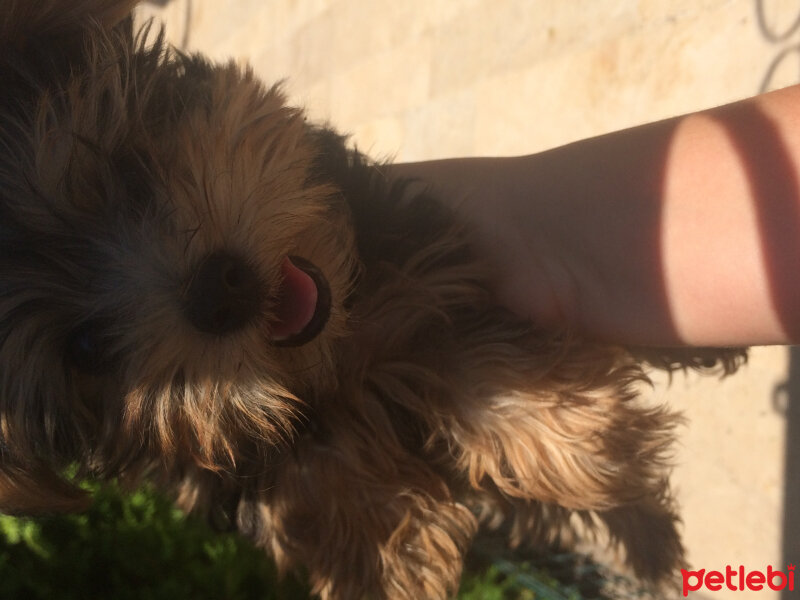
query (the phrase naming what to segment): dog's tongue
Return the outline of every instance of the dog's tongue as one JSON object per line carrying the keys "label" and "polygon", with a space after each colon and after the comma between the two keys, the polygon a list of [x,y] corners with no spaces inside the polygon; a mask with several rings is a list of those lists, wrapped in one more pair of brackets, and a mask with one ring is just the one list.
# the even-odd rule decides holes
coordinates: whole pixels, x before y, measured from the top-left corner
{"label": "dog's tongue", "polygon": [[314,317],[317,305],[318,295],[318,289],[312,277],[298,267],[288,257],[282,262],[281,269],[283,280],[281,290],[277,298],[277,305],[275,309],[275,320],[272,324],[271,335],[276,342],[300,334],[308,325]]}

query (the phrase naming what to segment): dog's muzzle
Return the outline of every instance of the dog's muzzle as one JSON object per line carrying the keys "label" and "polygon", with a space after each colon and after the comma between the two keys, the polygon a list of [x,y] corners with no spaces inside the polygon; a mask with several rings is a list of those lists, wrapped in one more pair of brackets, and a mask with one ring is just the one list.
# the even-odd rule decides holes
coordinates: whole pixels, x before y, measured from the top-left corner
{"label": "dog's muzzle", "polygon": [[[244,328],[258,316],[267,298],[254,268],[243,259],[226,251],[217,251],[208,256],[197,269],[187,289],[185,300],[185,310],[188,320],[200,331],[216,335],[226,335]],[[269,324],[269,339],[278,346],[301,346],[319,335],[328,321],[331,307],[331,293],[327,280],[316,266],[301,257],[291,256],[285,258],[281,265],[281,282],[277,289],[270,292],[267,304],[271,309],[272,317]]]}
{"label": "dog's muzzle", "polygon": [[249,323],[258,313],[262,301],[259,280],[254,269],[241,258],[223,251],[217,251],[208,256],[197,269],[187,291],[185,309],[189,321],[200,331],[217,335],[223,335],[235,332]]}

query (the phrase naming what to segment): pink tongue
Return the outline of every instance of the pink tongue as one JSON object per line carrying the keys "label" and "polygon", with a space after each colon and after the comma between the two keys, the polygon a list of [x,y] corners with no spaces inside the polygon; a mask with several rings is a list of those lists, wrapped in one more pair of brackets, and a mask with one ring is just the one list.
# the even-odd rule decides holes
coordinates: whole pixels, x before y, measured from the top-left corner
{"label": "pink tongue", "polygon": [[318,292],[316,285],[311,277],[293,264],[287,256],[281,266],[281,270],[283,278],[282,287],[278,296],[275,311],[276,320],[272,323],[271,332],[273,339],[280,340],[293,336],[302,332],[312,319],[316,311]]}

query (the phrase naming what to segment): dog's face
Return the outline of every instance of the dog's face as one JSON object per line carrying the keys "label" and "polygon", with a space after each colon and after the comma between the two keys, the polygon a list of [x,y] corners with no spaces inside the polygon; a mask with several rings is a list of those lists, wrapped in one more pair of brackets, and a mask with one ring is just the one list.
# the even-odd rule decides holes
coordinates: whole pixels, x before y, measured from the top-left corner
{"label": "dog's face", "polygon": [[[287,440],[306,396],[324,392],[333,376],[334,342],[345,333],[344,305],[356,263],[348,212],[336,189],[315,174],[316,137],[299,111],[287,108],[278,90],[264,88],[252,75],[233,66],[211,66],[198,58],[166,56],[162,42],[135,40],[129,22],[117,23],[132,2],[78,1],[70,19],[58,17],[56,3],[42,2],[40,15],[25,2],[2,0],[0,122],[0,448],[5,464],[46,471],[76,460],[101,473],[122,470],[145,452],[169,461],[190,458],[208,469],[230,468],[243,448],[264,447]],[[0,509],[14,510],[14,496],[26,496],[24,481],[0,485]]]}

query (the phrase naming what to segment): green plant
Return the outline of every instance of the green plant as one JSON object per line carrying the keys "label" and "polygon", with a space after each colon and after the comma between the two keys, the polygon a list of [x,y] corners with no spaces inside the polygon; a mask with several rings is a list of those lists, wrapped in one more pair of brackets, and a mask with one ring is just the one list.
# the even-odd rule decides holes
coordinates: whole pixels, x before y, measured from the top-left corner
{"label": "green plant", "polygon": [[0,598],[52,599],[67,600],[113,598],[117,600],[158,600],[195,599],[256,600],[305,598],[308,594],[306,587],[291,578],[279,580],[274,565],[264,559],[264,554],[234,534],[217,534],[196,519],[184,515],[163,498],[145,488],[125,497],[113,485],[96,489],[94,506],[86,514],[26,519],[0,516]]}

